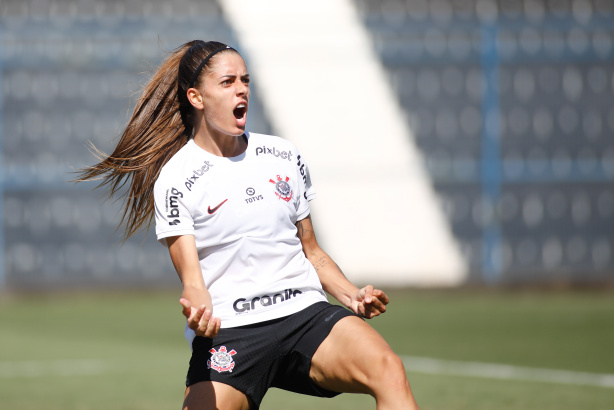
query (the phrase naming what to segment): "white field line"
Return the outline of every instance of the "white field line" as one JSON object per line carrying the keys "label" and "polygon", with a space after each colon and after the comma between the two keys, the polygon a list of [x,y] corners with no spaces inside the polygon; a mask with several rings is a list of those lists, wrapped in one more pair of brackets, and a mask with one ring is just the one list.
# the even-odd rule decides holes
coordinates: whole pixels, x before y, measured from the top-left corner
{"label": "white field line", "polygon": [[87,360],[66,360],[44,361],[27,361],[5,362],[0,362],[0,378],[23,378],[49,376],[59,376],[94,375],[106,373],[110,371],[109,367],[103,360],[93,359]]}
{"label": "white field line", "polygon": [[497,364],[443,360],[423,357],[401,356],[407,372],[413,372],[446,375],[479,377],[483,378],[556,383],[614,388],[614,374],[603,374],[551,369],[523,367],[509,365]]}
{"label": "white field line", "polygon": [[[614,388],[614,374],[603,374],[516,366],[475,362],[453,361],[422,357],[401,356],[407,371],[422,373],[459,376],[481,377],[481,378],[544,382],[564,384],[584,385],[610,388]],[[8,362],[0,362],[0,378],[24,378],[50,376],[95,375],[113,372],[112,366],[99,359],[83,360],[30,361]]]}

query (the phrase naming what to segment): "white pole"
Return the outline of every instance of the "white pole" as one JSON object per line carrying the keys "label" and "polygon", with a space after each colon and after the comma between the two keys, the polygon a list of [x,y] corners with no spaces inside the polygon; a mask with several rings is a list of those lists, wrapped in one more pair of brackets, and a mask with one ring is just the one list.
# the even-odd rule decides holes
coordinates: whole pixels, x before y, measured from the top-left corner
{"label": "white pole", "polygon": [[446,286],[461,283],[466,276],[467,266],[441,210],[402,110],[387,78],[386,73],[374,51],[368,34],[350,0],[311,0],[305,3],[279,0],[225,0],[220,3],[247,56],[254,86],[263,101],[266,115],[278,135],[295,142],[309,165],[318,198],[311,203],[314,222],[320,242],[351,279],[358,283],[430,286]]}

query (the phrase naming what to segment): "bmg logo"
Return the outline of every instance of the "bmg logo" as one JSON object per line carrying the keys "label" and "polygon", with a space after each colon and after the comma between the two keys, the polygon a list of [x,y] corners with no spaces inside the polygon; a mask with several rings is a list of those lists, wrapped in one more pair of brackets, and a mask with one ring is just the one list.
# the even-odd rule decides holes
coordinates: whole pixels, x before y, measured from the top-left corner
{"label": "bmg logo", "polygon": [[183,198],[183,193],[174,188],[170,190],[171,195],[169,196],[167,191],[168,204],[167,211],[168,213],[167,218],[175,218],[173,221],[169,222],[169,225],[174,226],[180,223],[179,216],[179,207],[178,202],[179,198]]}

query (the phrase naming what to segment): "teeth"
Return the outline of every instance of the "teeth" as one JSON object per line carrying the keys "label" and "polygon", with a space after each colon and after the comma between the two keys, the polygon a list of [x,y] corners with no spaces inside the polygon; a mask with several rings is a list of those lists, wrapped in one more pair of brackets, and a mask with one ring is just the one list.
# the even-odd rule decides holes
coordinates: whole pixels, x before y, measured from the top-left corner
{"label": "teeth", "polygon": [[237,108],[245,108],[246,106],[246,105],[242,103],[238,105]]}

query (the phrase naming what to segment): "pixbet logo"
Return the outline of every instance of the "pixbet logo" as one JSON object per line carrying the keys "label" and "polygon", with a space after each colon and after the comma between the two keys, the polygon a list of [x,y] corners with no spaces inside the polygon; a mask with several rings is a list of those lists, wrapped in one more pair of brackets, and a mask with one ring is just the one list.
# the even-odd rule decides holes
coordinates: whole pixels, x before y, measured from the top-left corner
{"label": "pixbet logo", "polygon": [[258,301],[260,305],[264,307],[270,306],[275,304],[278,302],[283,302],[288,300],[299,295],[303,293],[299,290],[286,289],[281,293],[277,293],[272,296],[268,295],[264,295],[257,297],[252,298],[251,301],[248,301],[244,298],[240,298],[236,300],[233,304],[233,309],[238,313],[244,313],[257,308],[256,304]]}
{"label": "pixbet logo", "polygon": [[[302,176],[305,187],[305,190],[303,195],[306,200],[307,198],[307,193],[309,174],[308,176],[308,171],[305,164],[301,162],[301,157],[302,156],[298,155],[297,160],[297,165]],[[309,180],[309,185],[311,184]]]}
{"label": "pixbet logo", "polygon": [[275,147],[271,148],[267,148],[266,146],[261,146],[263,147],[256,147],[256,154],[257,156],[261,154],[263,155],[270,154],[283,159],[287,159],[291,162],[292,153],[291,151],[285,152],[287,151],[278,151]]}
{"label": "pixbet logo", "polygon": [[190,191],[196,180],[200,177],[206,172],[213,166],[209,161],[204,161],[204,163],[202,167],[198,169],[193,171],[193,175],[190,177],[186,178],[185,187]]}
{"label": "pixbet logo", "polygon": [[302,156],[298,155],[297,160],[297,166],[298,166],[303,179],[305,185],[307,185],[307,178],[308,178],[307,174],[307,170],[305,168],[305,164],[301,162],[301,157]]}
{"label": "pixbet logo", "polygon": [[[174,188],[170,190],[171,195],[169,197],[169,189],[166,193],[167,199],[167,218],[179,218],[179,209],[178,202],[179,198],[183,198],[183,193]],[[168,224],[174,226],[180,223],[180,219],[175,219]]]}

